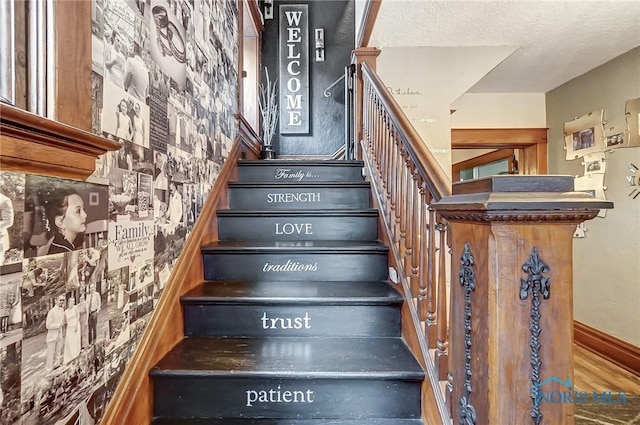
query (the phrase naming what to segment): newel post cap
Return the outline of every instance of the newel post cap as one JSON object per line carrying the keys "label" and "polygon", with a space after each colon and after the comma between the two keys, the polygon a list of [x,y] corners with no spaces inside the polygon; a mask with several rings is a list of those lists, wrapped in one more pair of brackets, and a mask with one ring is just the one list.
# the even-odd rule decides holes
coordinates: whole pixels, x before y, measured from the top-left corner
{"label": "newel post cap", "polygon": [[444,198],[429,206],[447,220],[462,221],[517,221],[540,222],[545,221],[568,222],[579,222],[594,218],[601,209],[613,209],[613,202],[598,199],[586,192],[575,191],[573,177],[568,175],[498,175],[453,183],[452,195]]}

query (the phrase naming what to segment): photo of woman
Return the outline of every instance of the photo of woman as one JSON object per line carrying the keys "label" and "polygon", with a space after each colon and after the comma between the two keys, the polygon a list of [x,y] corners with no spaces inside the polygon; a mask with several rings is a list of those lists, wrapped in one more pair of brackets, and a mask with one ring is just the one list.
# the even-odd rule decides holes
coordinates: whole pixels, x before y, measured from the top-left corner
{"label": "photo of woman", "polygon": [[51,240],[46,255],[73,251],[82,247],[86,225],[87,215],[84,209],[84,202],[80,195],[71,189],[59,189],[55,195],[44,202],[45,214],[49,224]]}
{"label": "photo of woman", "polygon": [[[25,240],[30,240],[34,247],[24,255],[30,257],[64,253],[90,247],[95,247],[100,237],[106,238],[108,210],[108,187],[95,184],[46,177],[34,175],[27,175],[25,192],[28,198],[33,200],[32,212],[43,225],[24,228],[24,234]],[[41,209],[36,209],[34,205],[39,205]]]}
{"label": "photo of woman", "polygon": [[133,109],[134,112],[131,119],[132,121],[133,138],[133,142],[141,146],[148,147],[148,137],[146,137],[146,130],[147,126],[144,118],[141,114],[141,108],[140,103],[136,102],[135,101]]}
{"label": "photo of woman", "polygon": [[67,302],[67,308],[64,313],[66,325],[66,329],[64,345],[63,364],[67,364],[73,360],[79,355],[81,348],[81,338],[79,314],[78,308],[76,306],[74,297],[70,297]]}
{"label": "photo of woman", "polygon": [[120,87],[123,87],[123,77],[125,58],[124,54],[122,52],[122,39],[116,30],[113,30],[106,35],[105,36],[104,60],[105,78]]}
{"label": "photo of woman", "polygon": [[150,111],[150,107],[125,91],[111,83],[105,79],[103,86],[104,95],[101,116],[101,130],[105,135],[112,135],[118,140],[122,140],[135,143],[141,146],[149,148]]}
{"label": "photo of woman", "polygon": [[129,108],[126,99],[122,99],[117,107],[116,114],[116,127],[115,136],[122,138],[126,140],[130,140],[133,133],[133,126],[131,118],[129,114]]}

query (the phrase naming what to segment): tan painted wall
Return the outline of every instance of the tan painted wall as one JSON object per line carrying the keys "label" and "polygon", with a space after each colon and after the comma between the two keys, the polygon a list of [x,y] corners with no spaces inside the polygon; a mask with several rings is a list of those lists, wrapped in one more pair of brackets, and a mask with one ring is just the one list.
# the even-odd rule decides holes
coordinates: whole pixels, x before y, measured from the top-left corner
{"label": "tan painted wall", "polygon": [[[627,186],[626,176],[633,174],[627,169],[630,162],[640,167],[640,147],[619,149],[606,155],[605,194],[615,205],[613,210],[608,211],[605,218],[597,218],[586,223],[587,230],[585,239],[574,239],[574,303],[575,319],[600,330],[640,346],[640,197],[633,199],[627,196],[633,188]],[[629,52],[547,93],[546,99],[549,134],[549,172],[554,173],[581,175],[585,171],[580,159],[565,161],[563,131],[564,123],[584,114],[601,108],[605,108],[605,119],[610,122],[619,122],[624,116],[625,101],[640,97],[640,47]]]}
{"label": "tan painted wall", "polygon": [[457,111],[451,116],[451,127],[455,129],[468,128],[540,128],[546,126],[545,103],[545,95],[541,93],[465,93],[450,106]]}
{"label": "tan painted wall", "polygon": [[489,47],[381,47],[382,52],[378,59],[377,68],[378,73],[419,134],[436,158],[447,175],[451,176],[451,118],[450,111],[452,103],[457,99],[506,57],[513,52],[514,48],[507,46],[493,46]]}
{"label": "tan painted wall", "polygon": [[[541,93],[465,93],[450,106],[455,111],[451,116],[451,129],[477,128],[546,128],[545,101],[545,95]],[[465,160],[496,150],[494,149],[453,149],[452,154],[452,165]]]}

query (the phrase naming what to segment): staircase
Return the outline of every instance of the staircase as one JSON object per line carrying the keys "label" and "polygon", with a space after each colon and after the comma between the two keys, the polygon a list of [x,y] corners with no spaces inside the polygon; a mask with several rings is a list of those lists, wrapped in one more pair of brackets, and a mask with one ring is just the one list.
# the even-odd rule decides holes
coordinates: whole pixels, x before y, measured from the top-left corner
{"label": "staircase", "polygon": [[239,161],[237,182],[229,183],[229,209],[218,211],[219,242],[202,247],[205,281],[182,298],[186,337],[150,371],[154,389],[154,425],[192,424],[301,425],[339,424],[344,425],[421,425],[421,386],[425,374],[400,337],[402,296],[388,283],[387,246],[377,241],[378,211],[371,209],[369,184],[362,178],[362,161],[272,161]]}

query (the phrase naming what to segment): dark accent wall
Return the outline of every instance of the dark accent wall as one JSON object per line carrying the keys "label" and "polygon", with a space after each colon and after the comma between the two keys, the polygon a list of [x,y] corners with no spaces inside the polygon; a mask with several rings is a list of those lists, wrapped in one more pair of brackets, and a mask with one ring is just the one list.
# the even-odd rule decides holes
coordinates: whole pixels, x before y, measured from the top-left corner
{"label": "dark accent wall", "polygon": [[[341,1],[324,0],[275,2],[274,19],[266,20],[263,36],[262,54],[263,66],[267,67],[272,78],[278,77],[278,66],[279,50],[278,46],[279,4],[308,4],[309,18],[310,62],[309,66],[310,82],[310,132],[306,135],[275,135],[274,140],[274,147],[278,155],[330,155],[337,151],[344,143],[344,81],[339,82],[331,91],[332,96],[328,98],[323,95],[324,90],[338,78],[344,74],[344,69],[350,62],[350,57],[355,44],[355,2],[351,0]],[[315,62],[314,33],[315,28],[323,28],[325,32],[325,62]]]}

